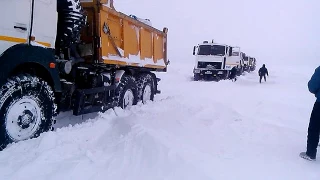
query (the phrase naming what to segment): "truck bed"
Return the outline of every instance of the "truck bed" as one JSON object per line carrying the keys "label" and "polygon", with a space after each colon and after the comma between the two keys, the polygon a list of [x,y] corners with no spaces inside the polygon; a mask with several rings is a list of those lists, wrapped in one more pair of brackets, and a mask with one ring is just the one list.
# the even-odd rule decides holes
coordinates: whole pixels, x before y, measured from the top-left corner
{"label": "truck bed", "polygon": [[82,41],[86,44],[101,44],[97,47],[93,46],[93,53],[86,54],[81,56],[87,56],[85,60],[97,59],[101,63],[113,65],[139,67],[151,68],[160,71],[165,71],[167,64],[167,28],[165,28],[161,31],[135,19],[112,8],[108,3],[104,4],[98,0],[94,0],[91,2],[82,2],[81,4],[85,10],[88,17],[88,26],[84,30],[81,37]]}

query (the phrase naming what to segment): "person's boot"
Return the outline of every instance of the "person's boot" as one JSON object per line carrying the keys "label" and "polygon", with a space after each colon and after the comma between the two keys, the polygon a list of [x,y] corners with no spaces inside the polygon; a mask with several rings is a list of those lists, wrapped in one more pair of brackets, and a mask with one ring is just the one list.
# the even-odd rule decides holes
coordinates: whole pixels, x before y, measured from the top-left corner
{"label": "person's boot", "polygon": [[311,161],[315,161],[317,159],[314,157],[310,157],[309,154],[308,156],[306,152],[301,152],[300,155],[301,158]]}

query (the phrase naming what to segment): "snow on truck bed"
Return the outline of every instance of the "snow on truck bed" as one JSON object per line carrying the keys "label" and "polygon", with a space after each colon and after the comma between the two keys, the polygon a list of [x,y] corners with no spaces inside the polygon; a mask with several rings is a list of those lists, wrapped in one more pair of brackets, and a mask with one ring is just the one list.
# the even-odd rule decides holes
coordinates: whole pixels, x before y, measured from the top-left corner
{"label": "snow on truck bed", "polygon": [[[59,118],[56,131],[43,134],[38,138],[14,144],[0,153],[0,167],[1,179],[10,180],[51,180],[55,179],[98,180],[110,179],[115,180],[156,180],[160,179],[173,180],[212,180],[264,180],[268,179],[277,180],[316,180],[320,179],[320,161],[312,162],[305,161],[298,156],[301,151],[305,150],[306,134],[310,112],[315,98],[307,92],[306,84],[313,71],[313,67],[303,69],[299,65],[299,71],[295,71],[295,67],[284,69],[277,67],[269,67],[270,75],[267,83],[258,84],[258,78],[256,73],[247,74],[234,83],[230,81],[212,82],[191,82],[193,64],[176,64],[172,63],[169,72],[159,75],[162,79],[160,83],[161,95],[156,96],[156,100],[145,105],[140,104],[125,111],[120,109],[110,110],[105,113],[90,114],[91,118],[85,117],[74,118],[67,115]],[[74,124],[69,126],[67,122]]]}

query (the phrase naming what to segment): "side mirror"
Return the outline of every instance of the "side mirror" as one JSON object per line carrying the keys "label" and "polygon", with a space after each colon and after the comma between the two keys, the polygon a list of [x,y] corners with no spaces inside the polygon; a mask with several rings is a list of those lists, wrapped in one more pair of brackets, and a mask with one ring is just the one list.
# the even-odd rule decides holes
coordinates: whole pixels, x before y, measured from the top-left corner
{"label": "side mirror", "polygon": [[196,46],[194,46],[193,51],[193,55],[195,55]]}
{"label": "side mirror", "polygon": [[232,47],[229,47],[229,56],[232,56]]}

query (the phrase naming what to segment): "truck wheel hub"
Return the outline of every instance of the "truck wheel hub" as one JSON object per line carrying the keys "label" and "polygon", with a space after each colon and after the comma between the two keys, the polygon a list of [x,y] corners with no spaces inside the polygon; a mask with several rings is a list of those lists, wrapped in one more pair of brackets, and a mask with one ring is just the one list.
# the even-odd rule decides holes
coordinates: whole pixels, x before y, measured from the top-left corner
{"label": "truck wheel hub", "polygon": [[24,97],[20,99],[13,102],[9,107],[7,113],[5,123],[6,121],[6,130],[8,134],[13,140],[18,141],[28,139],[32,136],[33,136],[39,127],[41,123],[41,111],[40,107],[37,102],[29,97]]}
{"label": "truck wheel hub", "polygon": [[18,123],[21,128],[24,129],[28,128],[32,122],[33,123],[35,121],[35,117],[33,113],[29,110],[25,110],[21,113],[23,114],[19,116],[18,119]]}
{"label": "truck wheel hub", "polygon": [[128,106],[132,106],[134,101],[134,95],[131,89],[129,89],[125,92],[123,100],[123,104],[125,108]]}
{"label": "truck wheel hub", "polygon": [[151,93],[152,95],[151,86],[150,85],[146,85],[146,86],[143,93],[143,103],[144,103],[149,100],[151,100]]}

